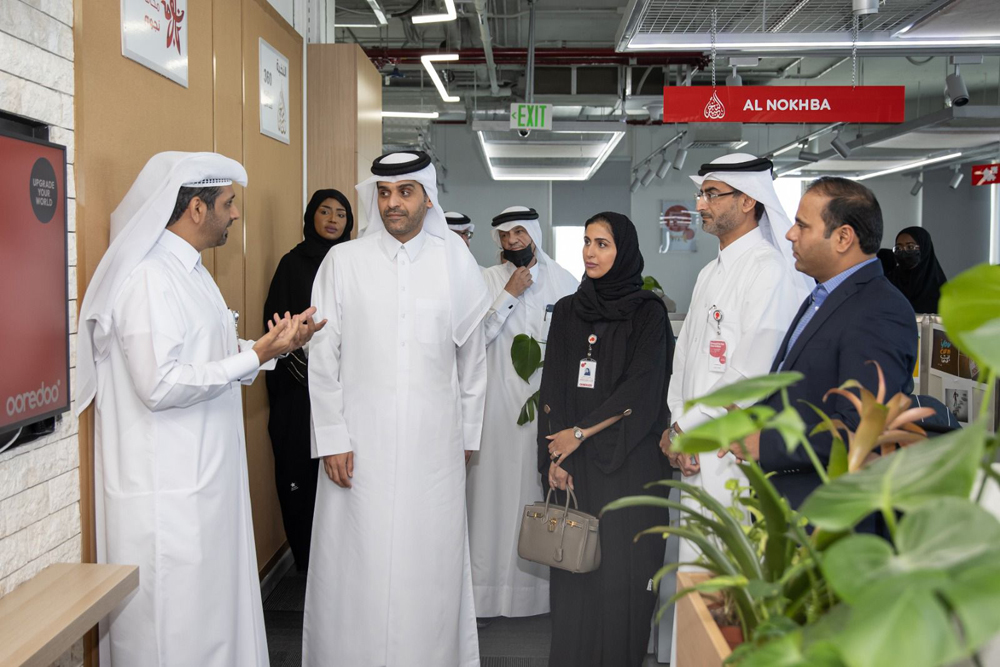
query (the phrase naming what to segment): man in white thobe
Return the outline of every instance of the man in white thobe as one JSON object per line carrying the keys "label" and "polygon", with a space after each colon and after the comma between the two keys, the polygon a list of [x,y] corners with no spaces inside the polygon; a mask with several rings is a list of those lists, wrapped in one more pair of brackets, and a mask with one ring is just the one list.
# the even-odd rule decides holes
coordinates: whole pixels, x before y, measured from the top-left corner
{"label": "man in white thobe", "polygon": [[372,163],[373,177],[358,185],[359,203],[367,209],[370,225],[361,239],[335,247],[323,260],[312,290],[319,312],[331,321],[309,347],[309,384],[312,406],[313,456],[324,458],[318,488],[304,617],[303,664],[309,667],[463,667],[479,664],[465,506],[466,462],[470,452],[479,449],[486,389],[486,354],[481,321],[490,305],[489,295],[473,256],[447,225],[437,200],[435,171],[427,154],[391,152]]}
{"label": "man in white thobe", "polygon": [[522,507],[542,497],[541,479],[537,469],[537,422],[516,425],[523,405],[540,387],[541,370],[535,372],[528,383],[515,373],[510,350],[515,336],[525,333],[544,344],[555,303],[561,298],[576,291],[579,281],[544,253],[537,211],[523,206],[509,207],[492,220],[492,236],[507,262],[485,269],[483,275],[494,299],[484,322],[487,345],[488,379],[482,448],[472,457],[467,490],[471,552],[476,613],[479,618],[532,616],[549,612],[548,568],[517,557],[517,544]]}
{"label": "man in white thobe", "polygon": [[[772,184],[771,162],[746,154],[730,154],[702,166],[698,176],[691,177],[699,189],[696,202],[704,230],[719,238],[719,256],[700,270],[689,309],[676,343],[668,399],[673,422],[661,438],[661,448],[690,484],[702,487],[725,506],[733,505],[733,493],[725,488],[731,478],[746,484],[734,457],[692,456],[670,452],[672,438],[723,414],[725,410],[696,405],[685,411],[685,402],[745,378],[767,374],[784,336],[808,289],[794,268],[790,245],[784,237],[791,224],[781,207]],[[697,560],[701,552],[691,543],[681,539],[679,562],[690,563]],[[698,503],[682,494],[682,503],[701,509]]]}
{"label": "man in white thobe", "polygon": [[77,413],[95,402],[95,472],[98,561],[140,565],[140,589],[120,605],[101,626],[102,665],[113,667],[266,667],[268,660],[251,516],[240,385],[250,383],[262,367],[305,342],[311,334],[311,309],[301,316],[276,320],[269,333],[256,342],[237,340],[236,320],[201,260],[201,251],[226,243],[228,227],[239,217],[232,182],[246,183],[246,172],[237,162],[216,154],[170,152],[151,158],[111,218],[111,243],[90,284],[82,306],[77,375]]}

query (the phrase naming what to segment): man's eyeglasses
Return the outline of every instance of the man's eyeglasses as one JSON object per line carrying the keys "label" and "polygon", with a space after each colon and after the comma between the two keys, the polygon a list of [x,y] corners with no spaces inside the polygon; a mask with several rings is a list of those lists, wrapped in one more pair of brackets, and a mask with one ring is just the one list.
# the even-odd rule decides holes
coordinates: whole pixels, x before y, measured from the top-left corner
{"label": "man's eyeglasses", "polygon": [[474,233],[473,231],[461,231],[456,233],[460,235],[460,236],[468,240],[472,240]]}
{"label": "man's eyeglasses", "polygon": [[738,194],[740,194],[737,190],[722,193],[710,192],[705,192],[700,190],[696,192],[695,197],[696,201],[704,200],[708,203],[711,203],[721,197]]}
{"label": "man's eyeglasses", "polygon": [[910,251],[919,250],[920,246],[915,243],[908,243],[904,244],[898,244],[893,247],[893,252]]}

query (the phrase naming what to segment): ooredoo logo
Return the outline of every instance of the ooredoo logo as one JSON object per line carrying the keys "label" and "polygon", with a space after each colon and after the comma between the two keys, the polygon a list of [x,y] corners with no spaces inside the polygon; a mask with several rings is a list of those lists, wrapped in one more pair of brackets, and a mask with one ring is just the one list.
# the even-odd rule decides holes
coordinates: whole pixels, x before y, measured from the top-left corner
{"label": "ooredoo logo", "polygon": [[26,411],[53,404],[58,402],[60,398],[61,380],[58,380],[54,386],[46,386],[44,380],[38,390],[27,391],[20,394],[8,397],[5,402],[6,412],[9,417]]}

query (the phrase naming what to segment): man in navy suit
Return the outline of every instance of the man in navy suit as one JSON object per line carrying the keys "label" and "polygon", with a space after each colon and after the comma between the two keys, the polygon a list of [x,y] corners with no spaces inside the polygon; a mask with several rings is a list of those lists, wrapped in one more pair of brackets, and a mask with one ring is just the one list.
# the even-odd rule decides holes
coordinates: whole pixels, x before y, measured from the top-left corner
{"label": "man in navy suit", "polygon": [[[823,395],[852,378],[875,393],[878,385],[877,369],[870,361],[878,362],[885,376],[887,397],[913,391],[912,373],[916,360],[918,340],[914,311],[905,297],[887,280],[875,255],[881,244],[883,227],[881,209],[872,191],[857,182],[837,177],[823,177],[813,182],[802,197],[794,223],[786,236],[792,243],[796,269],[814,278],[817,284],[796,315],[772,364],[771,371],[800,371],[805,378],[788,391],[791,406],[798,411],[810,432],[820,419],[802,400],[822,408],[832,419],[840,419],[853,432],[861,419],[849,401],[835,394],[824,404]],[[777,489],[797,508],[821,481],[805,451],[800,447],[790,454],[779,434],[773,430],[747,439],[746,448],[766,472],[777,473],[771,478]],[[809,440],[824,466],[828,464],[832,442],[830,434],[821,432]],[[774,394],[762,403],[778,410],[783,409],[781,394]],[[740,459],[741,451],[736,444],[729,450]]]}

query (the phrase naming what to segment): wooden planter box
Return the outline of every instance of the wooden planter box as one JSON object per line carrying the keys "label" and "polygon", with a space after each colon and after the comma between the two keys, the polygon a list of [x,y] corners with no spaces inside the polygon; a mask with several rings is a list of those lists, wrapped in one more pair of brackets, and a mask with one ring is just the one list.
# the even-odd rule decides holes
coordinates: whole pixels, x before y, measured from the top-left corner
{"label": "wooden planter box", "polygon": [[[676,604],[677,631],[676,635],[677,645],[676,655],[678,664],[670,667],[721,667],[723,662],[731,653],[731,649],[715,621],[710,614],[706,597],[700,594],[694,593],[681,598]],[[711,577],[708,573],[696,572],[678,572],[677,577],[677,591],[691,587]]]}

